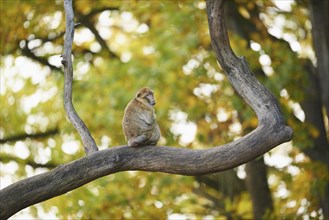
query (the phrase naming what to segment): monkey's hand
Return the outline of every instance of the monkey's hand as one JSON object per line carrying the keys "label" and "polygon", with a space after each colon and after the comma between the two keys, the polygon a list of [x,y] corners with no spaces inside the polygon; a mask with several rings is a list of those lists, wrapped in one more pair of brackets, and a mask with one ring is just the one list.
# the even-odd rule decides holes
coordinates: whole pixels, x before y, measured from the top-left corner
{"label": "monkey's hand", "polygon": [[128,141],[128,146],[133,147],[137,147],[143,145],[147,138],[146,135],[139,135],[141,136],[133,137],[129,140]]}
{"label": "monkey's hand", "polygon": [[150,126],[154,124],[156,118],[154,113],[152,112],[149,113],[151,114],[146,114],[143,112],[145,114],[140,114],[138,115],[139,119],[143,122],[148,126]]}

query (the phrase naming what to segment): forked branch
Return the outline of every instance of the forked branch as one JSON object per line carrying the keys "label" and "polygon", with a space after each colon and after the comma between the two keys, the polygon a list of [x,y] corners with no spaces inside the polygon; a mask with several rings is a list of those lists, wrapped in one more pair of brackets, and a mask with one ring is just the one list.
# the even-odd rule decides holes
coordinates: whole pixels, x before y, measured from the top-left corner
{"label": "forked branch", "polygon": [[64,0],[64,6],[66,17],[66,31],[64,45],[64,52],[62,56],[63,58],[62,63],[64,66],[64,73],[65,77],[64,88],[64,104],[65,110],[69,119],[80,135],[83,143],[86,154],[89,155],[99,150],[95,142],[88,129],[84,123],[80,118],[76,112],[72,102],[72,91],[73,73],[73,69],[71,55],[72,46],[74,35],[74,15],[72,7],[72,0]]}
{"label": "forked branch", "polygon": [[[124,146],[115,147],[97,152],[85,157],[57,167],[51,171],[19,181],[0,191],[0,218],[5,219],[11,216],[23,208],[65,193],[103,176],[123,171],[135,170],[170,173],[184,175],[200,175],[227,170],[252,160],[284,142],[291,140],[292,136],[292,129],[286,126],[278,104],[273,95],[262,85],[256,79],[251,72],[245,59],[237,57],[230,47],[224,21],[223,0],[212,0],[207,2],[207,10],[211,40],[219,62],[226,73],[233,87],[252,108],[256,112],[259,122],[258,127],[250,133],[235,141],[224,145],[202,150],[195,150],[163,146],[156,147],[150,146],[135,148]],[[66,55],[65,60],[69,60],[70,50]],[[73,37],[73,30],[69,34]]]}
{"label": "forked branch", "polygon": [[207,9],[209,28],[212,45],[218,61],[225,72],[231,84],[235,90],[243,99],[256,113],[259,123],[259,127],[277,126],[279,131],[284,133],[291,138],[292,134],[292,129],[286,126],[285,127],[285,122],[278,103],[276,99],[269,90],[259,83],[251,71],[247,62],[244,57],[237,57],[232,50],[230,46],[224,18],[224,4],[225,0],[207,0]]}

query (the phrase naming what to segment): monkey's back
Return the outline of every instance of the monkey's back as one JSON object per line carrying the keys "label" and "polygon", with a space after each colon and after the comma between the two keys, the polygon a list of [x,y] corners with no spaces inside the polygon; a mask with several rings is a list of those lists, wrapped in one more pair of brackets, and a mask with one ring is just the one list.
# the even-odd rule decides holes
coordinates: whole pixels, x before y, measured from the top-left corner
{"label": "monkey's back", "polygon": [[127,141],[128,140],[134,137],[142,135],[150,136],[151,135],[153,130],[158,128],[158,126],[155,120],[155,116],[153,107],[149,106],[135,98],[129,102],[125,110],[122,125]]}

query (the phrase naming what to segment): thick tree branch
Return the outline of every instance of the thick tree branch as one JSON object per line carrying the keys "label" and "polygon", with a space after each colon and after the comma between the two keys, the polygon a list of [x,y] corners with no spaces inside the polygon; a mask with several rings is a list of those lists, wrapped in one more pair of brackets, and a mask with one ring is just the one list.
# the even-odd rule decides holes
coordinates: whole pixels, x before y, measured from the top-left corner
{"label": "thick tree branch", "polygon": [[[214,49],[221,65],[226,72],[231,83],[241,97],[254,109],[259,120],[259,125],[255,130],[235,141],[224,145],[202,150],[195,150],[163,146],[161,147],[147,146],[139,148],[133,148],[125,146],[115,147],[91,154],[81,159],[76,160],[68,164],[58,166],[53,170],[15,183],[0,191],[0,218],[4,220],[23,208],[65,193],[103,176],[123,171],[134,170],[170,173],[184,175],[202,175],[227,170],[252,160],[282,143],[290,140],[292,136],[292,129],[286,126],[277,102],[272,94],[256,80],[249,69],[246,61],[242,58],[235,56],[230,47],[223,18],[223,1],[207,1],[207,10],[211,37]],[[70,55],[70,48],[66,45],[64,58],[66,69],[72,70]],[[68,10],[69,15],[67,21],[71,28],[67,33],[69,38],[73,38],[73,13]],[[71,100],[66,96],[65,100]]]}
{"label": "thick tree branch", "polygon": [[292,133],[292,129],[286,126],[285,127],[285,122],[277,101],[273,95],[261,84],[257,80],[252,73],[247,62],[244,57],[237,57],[231,49],[225,25],[223,7],[224,0],[217,1],[213,0],[209,0],[207,3],[207,10],[210,33],[212,43],[215,53],[220,64],[226,73],[231,84],[236,91],[255,112],[259,122],[259,126],[270,127],[275,126],[281,135],[291,138]]}
{"label": "thick tree branch", "polygon": [[[277,134],[271,139],[271,135],[277,131],[258,128],[256,132],[253,132],[238,140],[225,145],[203,150],[194,150],[183,148],[146,146],[141,148],[133,148],[125,146],[115,147],[97,152],[83,158],[74,161],[68,164],[60,165],[53,170],[42,174],[19,181],[11,185],[0,191],[0,219],[6,219],[18,211],[26,207],[68,192],[98,178],[111,174],[123,171],[131,170],[135,170],[170,173],[184,175],[199,175],[217,172],[230,169],[246,162],[266,152],[269,149],[289,139],[282,138],[279,140]],[[257,133],[260,137],[254,137]],[[255,138],[257,138],[257,143],[255,143]]]}
{"label": "thick tree branch", "polygon": [[72,91],[73,71],[71,55],[72,46],[74,34],[74,15],[72,7],[72,0],[64,0],[64,6],[66,14],[66,30],[64,46],[64,51],[62,63],[64,66],[64,73],[65,77],[64,88],[64,104],[65,110],[69,119],[80,135],[83,143],[86,154],[88,155],[99,150],[94,140],[86,126],[75,111],[72,101]]}

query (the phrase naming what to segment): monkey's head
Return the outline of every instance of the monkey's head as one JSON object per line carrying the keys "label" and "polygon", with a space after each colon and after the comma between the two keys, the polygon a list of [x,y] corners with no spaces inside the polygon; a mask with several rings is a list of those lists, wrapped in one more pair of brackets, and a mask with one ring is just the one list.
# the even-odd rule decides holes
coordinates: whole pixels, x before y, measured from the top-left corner
{"label": "monkey's head", "polygon": [[152,106],[154,106],[156,104],[153,92],[150,88],[146,87],[142,89],[136,94],[137,99],[138,98],[140,98],[144,100],[149,104]]}

